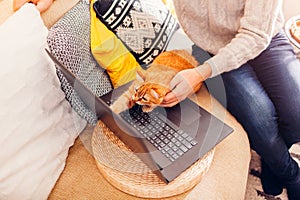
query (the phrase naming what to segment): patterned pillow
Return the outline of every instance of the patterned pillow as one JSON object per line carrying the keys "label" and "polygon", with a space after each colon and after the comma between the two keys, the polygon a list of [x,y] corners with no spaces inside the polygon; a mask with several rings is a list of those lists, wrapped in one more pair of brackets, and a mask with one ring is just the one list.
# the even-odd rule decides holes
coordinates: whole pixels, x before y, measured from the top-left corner
{"label": "patterned pillow", "polygon": [[[98,0],[93,3],[93,8],[96,14],[96,17],[99,19],[98,23],[101,23],[119,39],[134,58],[139,66],[140,64],[145,70],[147,67],[154,59],[157,56],[166,49],[168,44],[171,39],[173,34],[179,27],[179,25],[174,17],[161,0]],[[101,42],[97,42],[91,41],[92,47],[92,52],[98,62],[102,64],[101,66],[105,68],[109,71],[111,67],[115,68],[120,71],[129,64],[133,65],[132,62],[127,63],[127,60],[116,64],[120,66],[109,66],[109,63],[104,62],[105,57],[101,53],[107,49],[103,49],[103,45],[109,44],[114,45],[114,42],[108,42],[108,38],[100,38],[106,35],[99,32],[94,32],[92,38]],[[117,76],[122,76],[126,74],[109,74],[112,80]],[[117,84],[113,80],[113,85]]]}
{"label": "patterned pillow", "polygon": [[[112,86],[108,74],[97,64],[92,55],[90,49],[90,5],[88,0],[82,0],[63,16],[54,26],[50,28],[47,40],[50,50],[55,57],[64,64],[92,91],[98,96],[100,96],[106,93],[112,89]],[[58,71],[58,75],[62,85],[62,89],[65,93],[67,99],[78,114],[92,124],[97,123],[97,118],[94,112],[85,105],[79,96],[68,82],[61,72]]]}

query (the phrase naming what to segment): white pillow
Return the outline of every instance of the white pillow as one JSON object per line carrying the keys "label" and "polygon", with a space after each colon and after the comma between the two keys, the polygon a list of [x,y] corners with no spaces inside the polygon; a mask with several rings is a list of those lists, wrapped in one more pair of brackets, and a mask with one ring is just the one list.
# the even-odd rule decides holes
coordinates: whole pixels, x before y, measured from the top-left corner
{"label": "white pillow", "polygon": [[6,21],[0,27],[0,120],[0,200],[6,200],[47,199],[52,189],[64,167],[69,148],[73,144],[75,139],[85,126],[87,122],[80,118],[71,108],[69,104],[65,99],[65,95],[60,88],[60,83],[56,74],[54,65],[43,49],[47,47],[46,39],[48,31],[44,25],[39,13],[32,4],[26,4]]}

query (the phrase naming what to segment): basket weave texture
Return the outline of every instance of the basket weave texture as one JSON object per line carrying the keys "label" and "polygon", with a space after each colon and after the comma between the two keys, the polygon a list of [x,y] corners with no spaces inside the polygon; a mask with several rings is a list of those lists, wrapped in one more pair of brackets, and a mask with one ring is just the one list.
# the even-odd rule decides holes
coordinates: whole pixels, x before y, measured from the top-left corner
{"label": "basket weave texture", "polygon": [[99,121],[94,129],[92,139],[92,144],[93,154],[98,168],[101,173],[108,182],[118,189],[124,192],[138,197],[147,198],[164,198],[177,195],[185,192],[191,189],[200,182],[203,177],[208,171],[213,160],[214,152],[214,148],[206,154],[206,155],[191,166],[170,183],[166,184],[155,175],[122,141],[117,138],[103,122]]}

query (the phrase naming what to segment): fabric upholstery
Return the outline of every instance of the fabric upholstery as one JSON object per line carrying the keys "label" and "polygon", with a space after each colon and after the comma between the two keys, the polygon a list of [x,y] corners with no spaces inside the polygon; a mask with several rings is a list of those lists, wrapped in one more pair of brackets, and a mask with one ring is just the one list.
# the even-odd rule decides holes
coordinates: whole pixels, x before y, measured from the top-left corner
{"label": "fabric upholstery", "polygon": [[0,144],[1,148],[0,155],[0,200],[19,200],[46,199],[64,168],[69,148],[87,123],[73,111],[70,105],[65,99],[65,95],[60,88],[60,83],[55,72],[55,67],[53,62],[49,58],[45,51],[47,47],[46,38],[49,30],[45,27],[38,11],[32,4],[26,4],[17,12],[6,20],[0,27],[0,53],[1,57],[0,82],[0,93],[1,91],[0,104],[1,111],[0,118]]}
{"label": "fabric upholstery", "polygon": [[[54,56],[76,75],[78,79],[84,83],[96,96],[100,96],[106,93],[112,89],[112,86],[109,77],[104,69],[99,66],[91,54],[90,47],[90,23],[89,2],[85,0],[82,0],[70,10],[57,22],[49,29],[47,40],[50,49]],[[68,82],[61,72],[58,71],[58,75],[61,82],[63,91],[66,93],[66,97],[78,114],[92,124],[97,123],[97,118],[93,110],[89,109],[84,103],[79,96]]]}

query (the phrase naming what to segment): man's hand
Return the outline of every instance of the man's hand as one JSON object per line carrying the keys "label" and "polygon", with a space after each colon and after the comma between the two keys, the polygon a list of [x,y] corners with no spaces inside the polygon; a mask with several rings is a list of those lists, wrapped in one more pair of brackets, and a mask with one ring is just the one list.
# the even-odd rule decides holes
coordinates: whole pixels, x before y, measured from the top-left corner
{"label": "man's hand", "polygon": [[166,95],[161,105],[161,106],[166,107],[171,107],[183,100],[199,88],[202,84],[211,74],[211,69],[209,65],[207,64],[203,64],[205,65],[202,65],[197,68],[184,70],[180,72],[174,77],[170,83],[170,88],[172,88],[172,91]]}
{"label": "man's hand", "polygon": [[13,10],[15,11],[19,9],[26,3],[31,2],[36,5],[36,7],[41,13],[48,9],[51,5],[53,2],[53,0],[13,0]]}

